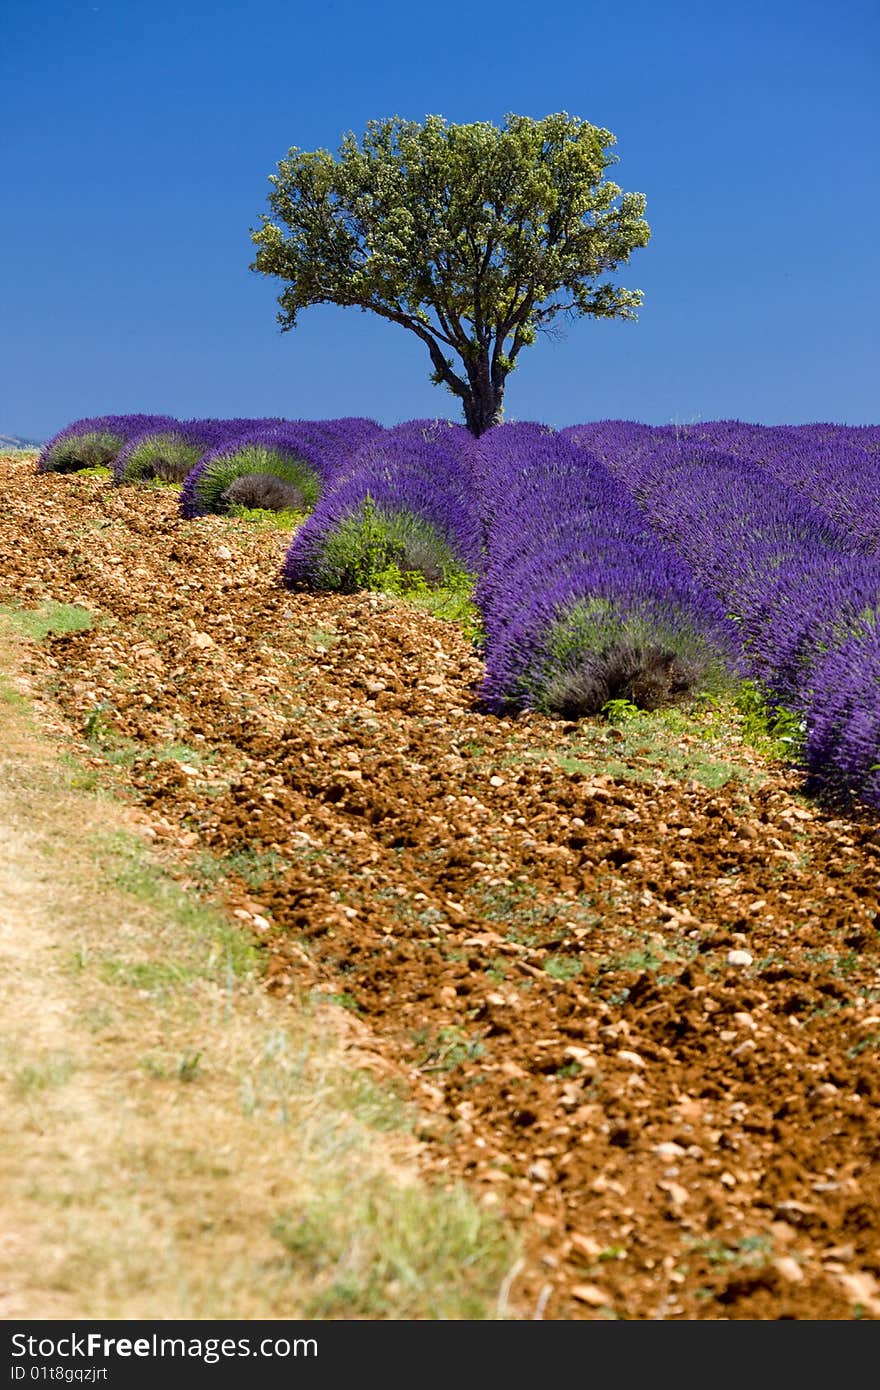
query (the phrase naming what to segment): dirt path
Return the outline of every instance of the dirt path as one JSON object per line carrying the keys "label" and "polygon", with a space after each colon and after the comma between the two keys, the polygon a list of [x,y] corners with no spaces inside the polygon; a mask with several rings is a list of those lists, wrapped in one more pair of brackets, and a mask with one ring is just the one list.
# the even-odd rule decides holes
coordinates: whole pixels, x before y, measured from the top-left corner
{"label": "dirt path", "polygon": [[516,1315],[556,1318],[853,1319],[880,1313],[880,1135],[876,1057],[880,1042],[879,840],[877,816],[833,813],[808,802],[795,774],[753,750],[729,715],[623,725],[487,718],[474,702],[479,659],[458,630],[385,598],[290,595],[276,584],[284,537],[223,520],[179,521],[173,495],[74,478],[35,477],[22,465],[7,464],[0,537],[17,556],[7,598],[82,604],[96,617],[90,629],[51,636],[35,656],[33,679],[50,684],[94,776],[117,783],[191,889],[209,890],[217,872],[231,876],[239,919],[258,941],[274,1001],[295,1014],[304,999],[332,996],[347,1008],[422,1109],[419,1164],[423,1174],[466,1181],[479,1207],[522,1230],[527,1252],[512,1293]]}

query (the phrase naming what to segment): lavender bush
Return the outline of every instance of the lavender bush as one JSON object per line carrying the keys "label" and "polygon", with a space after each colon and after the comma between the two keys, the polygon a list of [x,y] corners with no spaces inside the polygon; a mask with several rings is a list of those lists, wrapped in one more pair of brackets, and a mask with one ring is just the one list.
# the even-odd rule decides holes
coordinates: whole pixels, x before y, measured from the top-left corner
{"label": "lavender bush", "polygon": [[254,427],[230,431],[223,440],[207,451],[185,478],[181,494],[181,515],[190,518],[211,513],[223,513],[236,503],[226,495],[236,480],[249,476],[271,474],[289,484],[303,497],[304,511],[313,508],[322,490],[367,440],[383,431],[378,422],[358,417],[348,417],[336,420],[260,422]]}
{"label": "lavender bush", "polygon": [[[759,451],[757,426],[751,436],[722,427],[702,431],[707,438],[695,439],[692,433],[605,431],[608,464],[625,483],[659,535],[678,550],[692,573],[725,603],[738,625],[748,670],[776,703],[794,711],[804,720],[806,765],[816,781],[879,803],[876,768],[880,758],[876,712],[878,707],[876,622],[880,609],[880,562],[854,541],[852,530],[809,501],[804,489],[783,483],[766,465],[744,457],[746,440],[754,457]],[[739,455],[712,447],[711,438],[730,440],[731,432],[741,447]],[[581,430],[571,432],[582,440],[590,436]]]}
{"label": "lavender bush", "polygon": [[173,422],[173,427],[160,429],[150,428],[131,437],[120,450],[113,464],[114,483],[121,484],[160,479],[167,482],[181,484],[208,450],[249,430],[270,428],[283,422],[276,419],[236,419],[206,418]]}
{"label": "lavender bush", "polygon": [[407,421],[368,440],[336,480],[292,542],[282,571],[288,586],[350,591],[376,584],[389,571],[420,576],[429,585],[446,584],[476,572],[481,561],[481,531],[471,470],[463,456],[465,429],[442,422]]}
{"label": "lavender bush", "polygon": [[177,423],[172,417],[142,414],[85,417],[74,421],[55,434],[42,448],[36,464],[38,472],[71,472],[91,467],[110,466],[123,445],[134,436],[150,429],[165,430],[172,429]]}
{"label": "lavender bush", "polygon": [[475,594],[486,628],[486,675],[481,693],[488,707],[497,710],[531,707],[575,717],[598,712],[611,699],[624,698],[645,708],[656,708],[720,684],[736,666],[736,635],[719,604],[694,582],[672,549],[659,543],[623,487],[599,460],[541,424],[529,423],[492,428],[469,451],[479,487],[486,534],[486,565]]}

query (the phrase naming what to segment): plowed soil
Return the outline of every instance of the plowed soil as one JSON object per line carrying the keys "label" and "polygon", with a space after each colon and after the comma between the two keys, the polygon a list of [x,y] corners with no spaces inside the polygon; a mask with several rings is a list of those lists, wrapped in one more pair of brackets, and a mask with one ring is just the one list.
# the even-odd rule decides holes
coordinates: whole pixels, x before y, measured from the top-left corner
{"label": "plowed soil", "polygon": [[230,875],[229,907],[266,950],[268,988],[284,997],[304,988],[325,992],[358,1017],[379,1069],[418,1101],[425,1176],[460,1179],[524,1232],[526,1255],[507,1300],[516,1318],[875,1319],[880,1313],[880,938],[877,921],[880,838],[877,814],[824,808],[805,797],[798,772],[763,759],[736,735],[706,737],[698,714],[665,754],[600,720],[570,724],[533,715],[503,720],[480,711],[480,657],[459,629],[389,597],[291,594],[277,580],[287,536],[228,519],[179,520],[175,491],[35,473],[33,462],[2,460],[0,602],[36,607],[49,599],[90,609],[91,629],[51,636],[34,648],[34,673],[53,694],[84,760],[114,776],[196,891],[214,860]]}

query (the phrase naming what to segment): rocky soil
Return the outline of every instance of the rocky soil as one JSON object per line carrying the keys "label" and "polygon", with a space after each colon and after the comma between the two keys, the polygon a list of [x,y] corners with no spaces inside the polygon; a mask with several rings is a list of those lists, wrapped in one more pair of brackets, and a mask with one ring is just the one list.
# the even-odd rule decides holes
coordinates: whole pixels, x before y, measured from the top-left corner
{"label": "rocky soil", "polygon": [[0,603],[37,607],[49,599],[90,609],[94,625],[34,645],[34,669],[63,712],[80,756],[143,810],[146,829],[196,891],[208,891],[221,868],[228,907],[266,951],[268,989],[291,1000],[304,987],[335,998],[357,1018],[380,1071],[418,1102],[425,1175],[465,1180],[484,1202],[523,1230],[525,1256],[508,1293],[513,1316],[532,1319],[872,1319],[880,1315],[880,973],[878,816],[811,803],[796,774],[698,714],[661,748],[642,728],[484,715],[476,701],[480,659],[460,630],[390,597],[290,594],[277,581],[286,535],[221,518],[180,521],[173,489],[115,488],[103,479],[36,475],[32,460],[2,459]]}

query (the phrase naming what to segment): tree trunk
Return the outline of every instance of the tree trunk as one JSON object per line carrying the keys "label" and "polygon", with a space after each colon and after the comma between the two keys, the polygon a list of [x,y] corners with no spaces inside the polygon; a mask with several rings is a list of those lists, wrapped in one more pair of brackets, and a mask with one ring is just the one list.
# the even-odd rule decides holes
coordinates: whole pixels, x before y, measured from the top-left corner
{"label": "tree trunk", "polygon": [[501,423],[503,411],[503,388],[499,389],[494,388],[488,383],[471,383],[470,391],[463,398],[463,404],[466,426],[477,438],[494,426]]}

